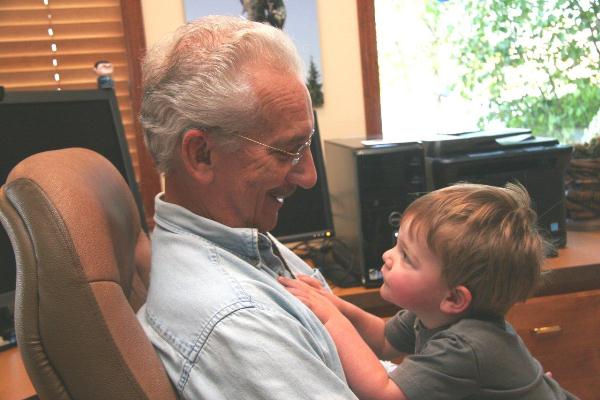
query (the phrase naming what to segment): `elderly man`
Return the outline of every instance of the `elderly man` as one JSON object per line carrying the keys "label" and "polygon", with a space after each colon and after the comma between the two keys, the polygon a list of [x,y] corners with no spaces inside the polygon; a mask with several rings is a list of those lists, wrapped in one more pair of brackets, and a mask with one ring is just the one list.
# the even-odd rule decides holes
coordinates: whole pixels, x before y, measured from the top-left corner
{"label": "elderly man", "polygon": [[278,275],[291,277],[312,272],[305,263],[267,232],[276,226],[278,211],[297,187],[310,188],[317,180],[310,148],[314,120],[309,95],[304,83],[300,59],[290,39],[279,30],[266,25],[231,17],[207,17],[184,25],[150,51],[144,63],[144,94],[141,116],[148,146],[158,168],[165,176],[165,192],[157,196],[152,261],[151,283],[146,305],[139,311],[138,317],[164,363],[171,380],[182,397],[188,399],[356,399],[347,386],[335,346],[327,332],[312,312],[277,284]]}

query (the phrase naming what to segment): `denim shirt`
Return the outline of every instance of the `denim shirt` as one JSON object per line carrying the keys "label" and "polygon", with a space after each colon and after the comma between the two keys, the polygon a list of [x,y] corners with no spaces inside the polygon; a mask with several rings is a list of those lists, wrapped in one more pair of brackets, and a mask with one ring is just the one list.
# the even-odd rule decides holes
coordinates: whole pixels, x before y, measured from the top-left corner
{"label": "denim shirt", "polygon": [[196,215],[179,206],[163,201],[160,194],[156,198],[155,229],[152,236],[152,260],[151,281],[146,304],[138,311],[138,318],[154,346],[181,398],[218,400],[223,399],[357,399],[348,388],[335,346],[325,328],[309,309],[285,290],[276,280],[279,274],[290,275],[288,270],[273,252],[272,245],[276,246],[293,274],[309,274],[313,271],[301,259],[271,236],[262,234],[255,229],[229,227]]}

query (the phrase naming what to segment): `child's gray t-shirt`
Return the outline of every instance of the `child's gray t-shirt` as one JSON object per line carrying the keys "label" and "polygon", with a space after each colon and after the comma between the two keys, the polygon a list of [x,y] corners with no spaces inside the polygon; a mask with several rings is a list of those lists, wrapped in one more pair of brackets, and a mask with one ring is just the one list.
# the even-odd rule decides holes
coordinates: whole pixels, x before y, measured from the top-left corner
{"label": "child's gray t-shirt", "polygon": [[494,399],[528,400],[551,399],[565,400],[577,398],[560,387],[557,382],[545,375],[540,363],[532,357],[521,339],[512,327],[502,317],[481,319],[465,318],[449,326],[430,330],[424,327],[412,312],[402,309],[398,314],[387,322],[385,329],[386,339],[399,351],[409,354],[397,368],[390,373],[390,377],[402,390],[410,400],[418,400],[475,399],[479,400]]}

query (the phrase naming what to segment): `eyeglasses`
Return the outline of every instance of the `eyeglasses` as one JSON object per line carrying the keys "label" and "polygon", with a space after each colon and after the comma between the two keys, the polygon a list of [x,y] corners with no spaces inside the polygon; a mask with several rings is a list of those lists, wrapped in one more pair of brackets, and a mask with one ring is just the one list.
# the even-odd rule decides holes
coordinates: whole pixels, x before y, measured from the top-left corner
{"label": "eyeglasses", "polygon": [[293,153],[283,149],[266,144],[245,136],[235,133],[231,133],[232,136],[235,136],[275,151],[290,157],[292,166],[297,165],[303,156],[307,148],[309,148],[312,142],[312,139],[315,133],[314,129],[310,135],[307,141],[299,147],[297,151]]}

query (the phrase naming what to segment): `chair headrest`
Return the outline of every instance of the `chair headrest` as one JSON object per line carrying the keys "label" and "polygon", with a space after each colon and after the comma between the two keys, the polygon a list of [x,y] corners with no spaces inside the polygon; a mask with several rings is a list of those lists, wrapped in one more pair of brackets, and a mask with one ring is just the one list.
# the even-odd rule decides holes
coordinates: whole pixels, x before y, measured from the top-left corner
{"label": "chair headrest", "polygon": [[[105,158],[91,150],[80,148],[69,148],[38,153],[20,162],[9,174],[5,187],[6,194],[10,197],[12,187],[21,184],[34,184],[38,186],[58,212],[57,218],[61,218],[68,230],[83,267],[88,281],[111,280],[119,282],[127,293],[131,287],[132,271],[120,267],[135,265],[131,249],[135,248],[141,229],[137,207],[127,184],[117,169]],[[17,199],[25,203],[27,198]],[[30,221],[34,227],[36,221]],[[114,269],[114,264],[121,268]]]}

